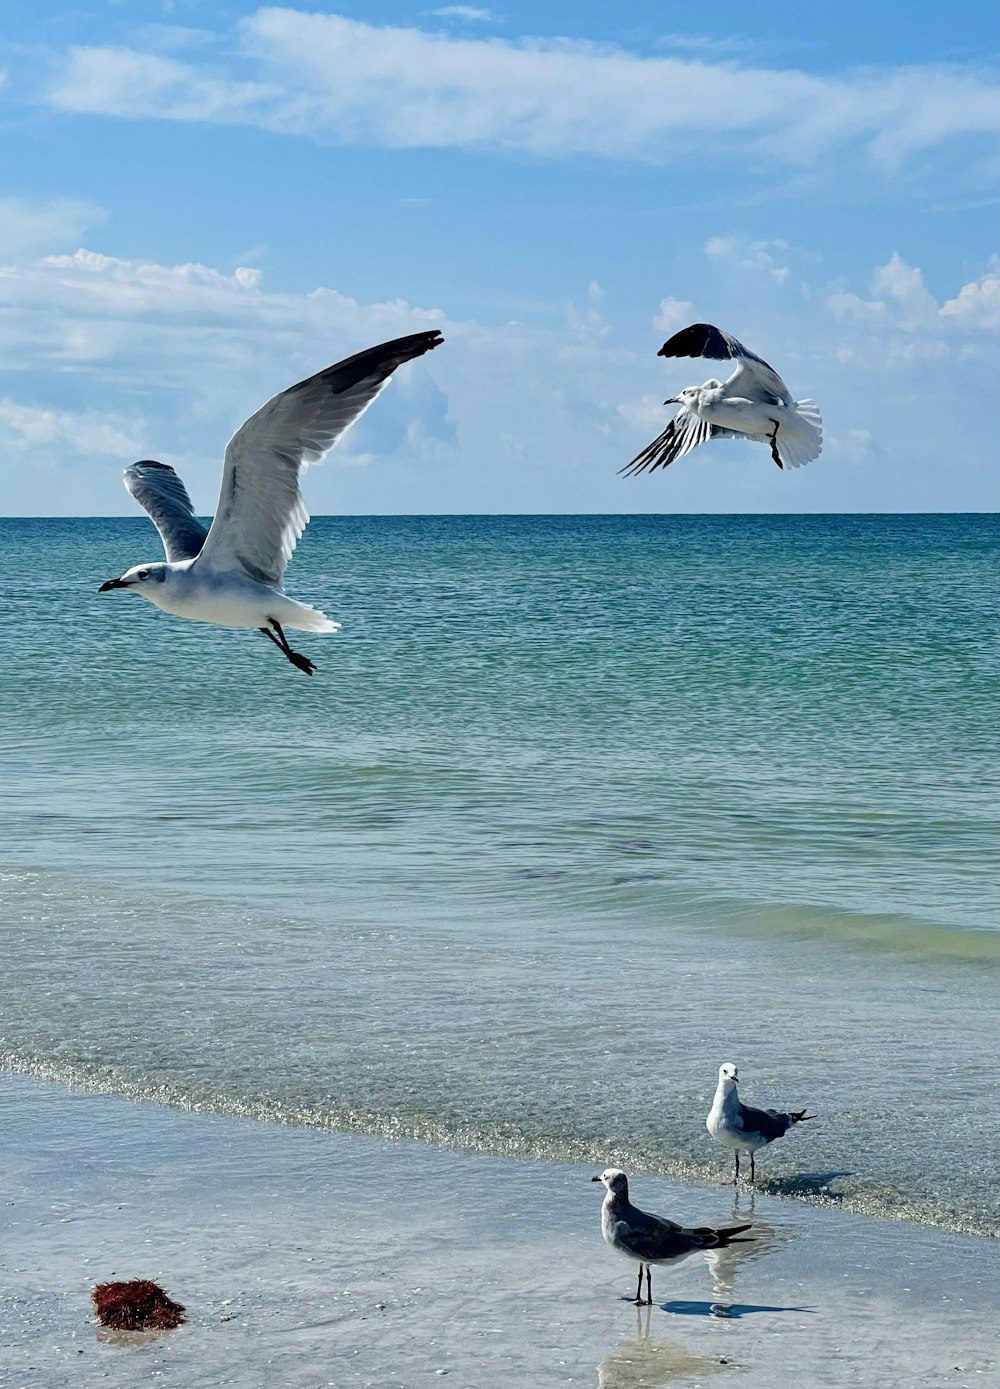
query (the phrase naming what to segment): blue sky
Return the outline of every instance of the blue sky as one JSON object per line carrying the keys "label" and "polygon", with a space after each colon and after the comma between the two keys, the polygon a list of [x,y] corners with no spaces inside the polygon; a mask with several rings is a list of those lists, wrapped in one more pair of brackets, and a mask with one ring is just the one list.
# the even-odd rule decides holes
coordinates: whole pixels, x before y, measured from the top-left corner
{"label": "blue sky", "polygon": [[[313,513],[980,510],[996,508],[997,253],[996,22],[992,3],[802,4],[595,3],[246,5],[225,0],[57,4],[5,0],[0,48],[0,464],[8,514],[132,514],[120,468],[140,456],[174,463],[204,513],[214,507],[223,450],[232,431],[272,393],[362,346],[426,327],[441,327],[447,343],[396,380],[304,487]],[[797,397],[815,397],[824,415],[825,452],[808,468],[783,476],[760,445],[718,441],[655,475],[624,480],[616,472],[665,425],[664,397],[711,374],[699,364],[656,359],[665,335],[696,319],[720,324],[774,364]]]}

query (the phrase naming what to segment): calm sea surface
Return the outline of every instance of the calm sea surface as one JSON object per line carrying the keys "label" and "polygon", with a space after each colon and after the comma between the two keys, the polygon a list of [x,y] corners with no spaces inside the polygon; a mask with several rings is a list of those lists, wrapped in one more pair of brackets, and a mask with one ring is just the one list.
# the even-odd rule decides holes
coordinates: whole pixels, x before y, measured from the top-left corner
{"label": "calm sea surface", "polygon": [[745,1100],[820,1114],[760,1157],[763,1187],[979,1232],[993,1228],[996,1184],[997,520],[981,516],[320,519],[311,523],[290,570],[290,590],[344,623],[337,637],[296,636],[319,670],[309,681],[259,636],[182,623],[121,592],[97,596],[99,582],[160,551],[146,520],[0,520],[4,654],[0,684],[0,1058],[6,1066],[179,1104],[525,1155],[573,1157],[709,1181],[729,1175],[731,1157],[703,1129],[720,1061],[739,1063]]}

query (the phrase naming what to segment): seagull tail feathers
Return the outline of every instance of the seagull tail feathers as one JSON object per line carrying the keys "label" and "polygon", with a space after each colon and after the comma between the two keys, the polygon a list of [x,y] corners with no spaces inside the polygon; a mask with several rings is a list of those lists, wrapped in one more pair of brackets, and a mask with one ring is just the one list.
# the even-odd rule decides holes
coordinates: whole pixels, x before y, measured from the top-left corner
{"label": "seagull tail feathers", "polygon": [[808,399],[792,403],[777,432],[777,449],[785,468],[797,468],[803,466],[818,457],[822,449],[822,422],[819,410],[814,401]]}
{"label": "seagull tail feathers", "polygon": [[341,624],[328,618],[323,612],[312,606],[293,600],[289,600],[286,595],[286,601],[292,603],[294,607],[294,616],[290,617],[286,614],[282,619],[283,625],[299,630],[317,633],[333,633],[340,629]]}
{"label": "seagull tail feathers", "polygon": [[749,1223],[717,1230],[718,1247],[725,1247],[732,1243],[751,1242],[754,1237],[750,1236],[741,1239],[735,1238],[753,1227]]}

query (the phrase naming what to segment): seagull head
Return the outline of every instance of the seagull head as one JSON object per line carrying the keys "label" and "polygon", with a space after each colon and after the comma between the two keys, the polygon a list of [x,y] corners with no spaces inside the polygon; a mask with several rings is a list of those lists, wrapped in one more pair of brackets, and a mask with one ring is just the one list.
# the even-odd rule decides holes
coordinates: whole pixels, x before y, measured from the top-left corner
{"label": "seagull head", "polygon": [[737,1066],[731,1063],[723,1063],[719,1069],[719,1081],[724,1082],[728,1081],[735,1085],[738,1083],[738,1070]]}
{"label": "seagull head", "polygon": [[677,396],[667,399],[664,404],[675,404],[687,406],[692,409],[697,405],[702,387],[688,387],[681,390]]}
{"label": "seagull head", "polygon": [[628,1182],[627,1175],[618,1168],[607,1168],[600,1174],[592,1178],[592,1182],[601,1182],[607,1188],[608,1192],[623,1199],[628,1200]]}
{"label": "seagull head", "polygon": [[149,589],[165,580],[168,567],[166,563],[158,562],[133,566],[120,577],[109,579],[100,585],[98,592],[102,593],[116,589],[130,589],[143,593],[143,589]]}

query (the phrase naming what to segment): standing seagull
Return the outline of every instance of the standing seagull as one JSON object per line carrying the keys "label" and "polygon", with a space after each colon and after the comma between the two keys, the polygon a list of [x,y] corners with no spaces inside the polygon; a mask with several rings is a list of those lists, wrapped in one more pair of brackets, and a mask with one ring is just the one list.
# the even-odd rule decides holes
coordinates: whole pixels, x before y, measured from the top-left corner
{"label": "standing seagull", "polygon": [[99,586],[99,593],[121,588],[135,591],[162,610],[185,619],[263,631],[295,667],[312,676],[314,663],[290,647],[282,627],[329,634],[340,627],[317,609],[288,597],[282,590],[284,571],[309,518],[297,483],[303,466],[319,461],[372,402],[399,366],[438,346],[444,340],[437,330],[418,333],[372,347],[329,367],[272,398],[240,427],[227,445],[219,504],[209,531],[198,520],[183,483],[170,466],[147,459],[124,470],[125,486],[152,518],[163,543],[167,561],[138,565]]}
{"label": "standing seagull", "polygon": [[651,1264],[676,1265],[695,1253],[726,1246],[734,1241],[734,1237],[751,1228],[750,1223],[722,1229],[708,1227],[686,1228],[635,1208],[629,1200],[628,1179],[624,1172],[615,1168],[609,1168],[591,1180],[604,1183],[607,1192],[602,1205],[602,1233],[609,1246],[627,1258],[640,1264],[635,1299],[637,1305],[642,1303],[641,1293],[643,1274],[645,1269],[647,1291],[646,1304],[652,1306],[651,1285]]}
{"label": "standing seagull", "polygon": [[766,1111],[742,1105],[737,1093],[738,1077],[737,1067],[729,1062],[720,1065],[718,1083],[712,1107],[705,1123],[710,1135],[719,1142],[735,1150],[735,1170],[733,1186],[739,1183],[740,1151],[750,1151],[750,1183],[755,1182],[755,1168],[754,1157],[756,1150],[783,1136],[794,1124],[816,1118],[805,1111],[783,1113],[773,1110]]}
{"label": "standing seagull", "polygon": [[738,340],[710,324],[694,324],[678,332],[665,343],[657,355],[667,357],[698,357],[719,360],[735,360],[735,369],[724,383],[712,378],[699,387],[688,387],[663,403],[681,407],[661,434],[621,472],[631,475],[668,465],[711,438],[745,438],[769,443],[773,460],[780,469],[799,467],[817,458],[822,448],[821,417],[813,400],[793,401],[783,380],[764,360],[743,346]]}

